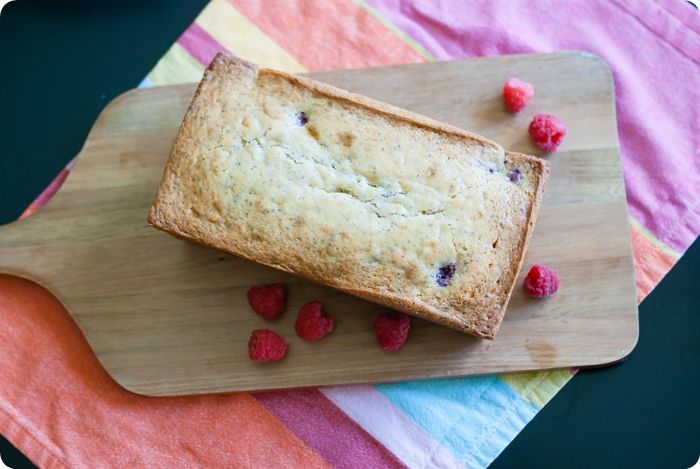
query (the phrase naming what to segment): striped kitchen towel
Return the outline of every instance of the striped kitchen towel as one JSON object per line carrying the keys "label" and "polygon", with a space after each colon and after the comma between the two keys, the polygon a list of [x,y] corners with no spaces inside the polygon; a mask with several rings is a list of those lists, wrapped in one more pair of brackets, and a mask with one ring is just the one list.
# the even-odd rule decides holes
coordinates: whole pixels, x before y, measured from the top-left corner
{"label": "striped kitchen towel", "polygon": [[[573,375],[571,370],[510,375],[263,393],[154,398],[134,395],[119,387],[102,369],[73,321],[57,300],[39,286],[17,278],[0,276],[1,360],[6,378],[0,381],[0,432],[37,463],[47,467],[358,467],[485,468]],[[206,64],[221,49],[258,64],[291,72],[317,71],[515,53],[580,49],[602,56],[612,68],[616,87],[617,111],[639,298],[641,302],[700,233],[700,182],[700,109],[687,103],[700,103],[700,17],[681,0],[558,2],[543,0],[480,0],[468,3],[457,0],[212,0],[143,81],[141,87],[199,80]],[[45,203],[68,174],[68,168],[24,214],[28,215]]]}

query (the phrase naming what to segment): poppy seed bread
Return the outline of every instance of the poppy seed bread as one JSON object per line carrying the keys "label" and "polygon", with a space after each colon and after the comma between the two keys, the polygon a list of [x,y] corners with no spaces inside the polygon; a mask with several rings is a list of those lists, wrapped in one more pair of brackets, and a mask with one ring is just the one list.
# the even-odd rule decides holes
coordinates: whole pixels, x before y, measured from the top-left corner
{"label": "poppy seed bread", "polygon": [[490,140],[412,113],[302,77],[266,69],[219,54],[206,70],[175,141],[148,219],[155,228],[321,283],[374,302],[484,338],[493,338],[502,320],[532,230],[549,171],[548,163],[536,157],[509,152]]}

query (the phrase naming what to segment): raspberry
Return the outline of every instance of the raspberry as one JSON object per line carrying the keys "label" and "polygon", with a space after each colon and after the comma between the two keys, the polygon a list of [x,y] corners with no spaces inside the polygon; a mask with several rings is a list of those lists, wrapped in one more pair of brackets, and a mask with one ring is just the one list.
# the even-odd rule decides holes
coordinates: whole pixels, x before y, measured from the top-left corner
{"label": "raspberry", "polygon": [[518,112],[523,109],[534,95],[534,88],[532,84],[524,82],[516,78],[511,78],[505,82],[503,89],[503,99],[506,107],[513,112]]}
{"label": "raspberry", "polygon": [[533,264],[524,281],[524,290],[531,296],[537,298],[541,298],[550,296],[556,293],[559,287],[559,278],[555,271],[543,265],[537,264]]}
{"label": "raspberry", "polygon": [[390,311],[379,315],[374,319],[374,328],[377,339],[380,346],[383,350],[394,352],[399,350],[403,345],[406,342],[410,328],[410,318],[405,314],[394,311]]}
{"label": "raspberry", "polygon": [[521,180],[521,175],[522,177],[520,170],[516,168],[509,172],[508,175],[509,180],[514,183],[519,183]]}
{"label": "raspberry", "polygon": [[305,304],[301,309],[298,315],[295,325],[295,330],[302,339],[309,341],[316,341],[333,331],[335,324],[335,320],[326,313],[321,302],[317,301],[313,301]]}
{"label": "raspberry", "polygon": [[251,333],[248,345],[249,356],[253,361],[265,363],[277,361],[281,359],[285,356],[287,349],[287,344],[283,338],[271,330],[265,329],[255,330]]}
{"label": "raspberry", "polygon": [[453,263],[449,263],[441,266],[438,270],[436,274],[436,282],[439,286],[443,287],[447,286],[450,282],[455,273],[456,269],[456,265]]}
{"label": "raspberry", "polygon": [[254,286],[249,289],[247,293],[247,299],[252,309],[258,314],[266,319],[271,320],[278,318],[286,309],[286,287],[282,284],[272,284],[270,285]]}
{"label": "raspberry", "polygon": [[529,125],[529,133],[534,143],[541,149],[547,152],[554,152],[560,144],[567,132],[566,126],[559,118],[553,115],[545,114],[536,114]]}

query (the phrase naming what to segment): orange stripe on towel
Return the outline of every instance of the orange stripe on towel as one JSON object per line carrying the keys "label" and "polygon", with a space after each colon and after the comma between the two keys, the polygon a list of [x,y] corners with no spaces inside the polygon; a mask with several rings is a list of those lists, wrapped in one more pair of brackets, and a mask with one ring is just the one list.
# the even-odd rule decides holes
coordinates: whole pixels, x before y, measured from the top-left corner
{"label": "orange stripe on towel", "polygon": [[640,233],[632,224],[630,228],[636,276],[637,295],[638,303],[642,301],[671,269],[675,263],[675,259],[655,246]]}
{"label": "orange stripe on towel", "polygon": [[426,62],[425,58],[359,5],[351,1],[343,0],[267,0],[263,2],[254,2],[243,0],[229,0],[239,12],[250,20],[269,37],[286,50],[298,61],[311,71],[374,66],[405,63]]}
{"label": "orange stripe on towel", "polygon": [[[3,378],[0,382],[0,417],[6,437],[32,460],[42,466],[49,467],[277,467],[293,468],[329,467],[328,463],[288,429],[249,394],[227,394],[158,398],[137,395],[119,386],[104,370],[72,318],[56,298],[43,287],[24,279],[0,274],[0,360]],[[47,394],[58,398],[47,399]]]}

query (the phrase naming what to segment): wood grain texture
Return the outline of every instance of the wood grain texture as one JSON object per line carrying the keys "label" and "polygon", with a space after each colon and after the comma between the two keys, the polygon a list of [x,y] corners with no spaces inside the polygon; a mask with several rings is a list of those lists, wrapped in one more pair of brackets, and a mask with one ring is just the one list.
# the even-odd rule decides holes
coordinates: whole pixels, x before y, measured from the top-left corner
{"label": "wood grain texture", "polygon": [[[0,271],[34,279],[56,294],[70,311],[108,372],[125,387],[141,394],[166,395],[403,380],[608,364],[624,358],[636,344],[638,330],[633,268],[615,122],[613,84],[608,67],[596,57],[579,52],[505,57],[314,74],[316,79],[393,104],[489,137],[511,150],[537,154],[527,135],[527,124],[536,111],[559,114],[570,130],[558,152],[546,158],[552,163],[552,175],[523,269],[535,261],[553,266],[560,273],[562,288],[553,299],[530,300],[516,287],[501,329],[495,341],[484,341],[414,318],[410,339],[398,354],[383,353],[375,344],[371,320],[381,307],[214,250],[179,240],[146,225],[146,217],[172,143],[194,91],[195,84],[130,91],[111,102],[96,121],[74,169],[62,189],[41,212],[25,220],[0,227]],[[290,291],[288,312],[273,324],[251,313],[244,296],[249,285],[285,281]],[[295,336],[292,326],[301,304],[319,298],[338,322],[335,333],[318,343],[306,343]],[[257,365],[247,358],[247,341],[251,330],[268,327],[280,332],[291,342],[288,356],[277,364]],[[512,75],[534,83],[537,97],[517,116],[506,112],[501,101],[501,85]]]}

